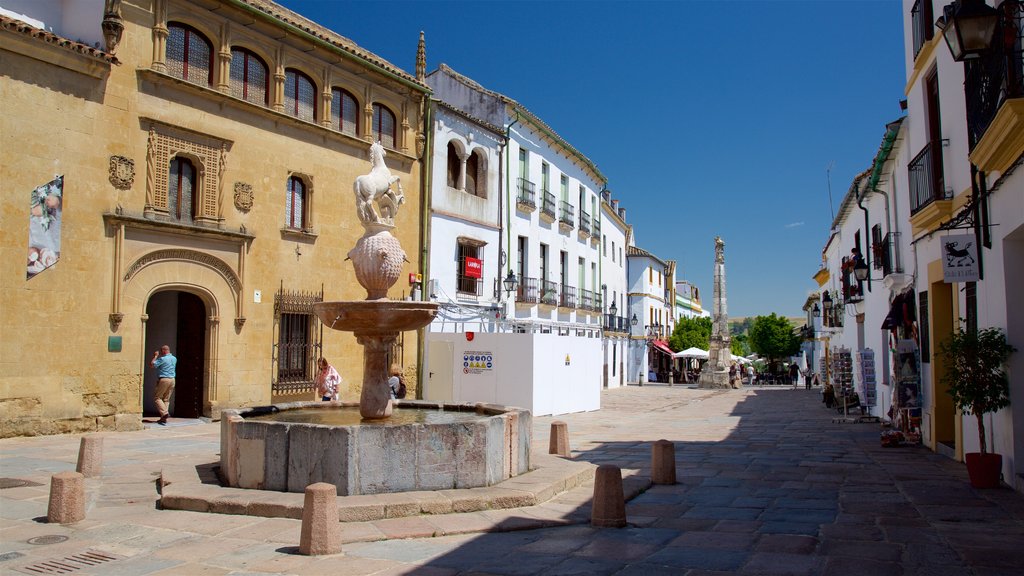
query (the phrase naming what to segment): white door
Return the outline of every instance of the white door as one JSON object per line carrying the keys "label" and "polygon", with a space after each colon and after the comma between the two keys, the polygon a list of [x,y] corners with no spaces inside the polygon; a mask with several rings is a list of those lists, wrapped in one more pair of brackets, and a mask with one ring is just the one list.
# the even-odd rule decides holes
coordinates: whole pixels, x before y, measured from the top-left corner
{"label": "white door", "polygon": [[423,397],[426,400],[445,403],[453,402],[453,386],[454,382],[452,370],[454,354],[454,346],[452,342],[438,341],[431,341],[428,350],[427,375]]}

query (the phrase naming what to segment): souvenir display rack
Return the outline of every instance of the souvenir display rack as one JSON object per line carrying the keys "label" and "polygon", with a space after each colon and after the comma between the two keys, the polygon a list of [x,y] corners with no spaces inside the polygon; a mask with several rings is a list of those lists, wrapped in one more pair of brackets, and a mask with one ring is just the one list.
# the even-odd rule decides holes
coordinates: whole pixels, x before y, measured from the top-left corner
{"label": "souvenir display rack", "polygon": [[861,401],[862,405],[869,407],[873,407],[877,405],[877,393],[874,354],[873,350],[869,348],[858,351],[858,366],[862,388]]}

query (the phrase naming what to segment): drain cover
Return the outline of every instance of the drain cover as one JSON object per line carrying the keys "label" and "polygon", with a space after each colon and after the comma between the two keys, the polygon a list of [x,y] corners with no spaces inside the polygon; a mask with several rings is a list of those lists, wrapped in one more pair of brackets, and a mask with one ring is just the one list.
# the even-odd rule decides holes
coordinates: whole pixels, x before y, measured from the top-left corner
{"label": "drain cover", "polygon": [[0,554],[0,562],[6,561],[18,558],[23,556],[22,553],[15,551]]}
{"label": "drain cover", "polygon": [[0,478],[0,489],[12,488],[28,486],[41,486],[42,484],[23,479],[13,478]]}
{"label": "drain cover", "polygon": [[76,554],[52,559],[14,568],[18,572],[35,575],[44,574],[65,574],[84,569],[92,568],[110,561],[121,559],[120,556],[94,551],[86,551]]}
{"label": "drain cover", "polygon": [[60,535],[42,535],[44,536],[33,537],[26,542],[33,545],[47,545],[61,543],[69,540],[68,536]]}

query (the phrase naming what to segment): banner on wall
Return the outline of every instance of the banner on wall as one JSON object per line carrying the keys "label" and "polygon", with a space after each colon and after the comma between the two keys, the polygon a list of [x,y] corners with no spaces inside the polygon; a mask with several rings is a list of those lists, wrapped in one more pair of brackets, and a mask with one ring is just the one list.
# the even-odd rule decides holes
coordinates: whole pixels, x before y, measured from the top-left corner
{"label": "banner on wall", "polygon": [[945,236],[941,238],[943,275],[945,283],[965,282],[975,282],[979,280],[978,257],[978,249],[975,236],[971,234]]}
{"label": "banner on wall", "polygon": [[26,279],[30,278],[56,264],[59,259],[61,251],[61,232],[63,185],[63,174],[49,182],[34,189],[31,193],[29,212],[29,240]]}

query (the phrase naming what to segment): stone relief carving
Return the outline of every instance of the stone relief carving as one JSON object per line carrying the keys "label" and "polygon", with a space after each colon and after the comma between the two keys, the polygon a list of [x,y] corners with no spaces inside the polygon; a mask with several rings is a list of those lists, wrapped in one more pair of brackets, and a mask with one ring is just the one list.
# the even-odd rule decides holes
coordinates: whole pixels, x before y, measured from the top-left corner
{"label": "stone relief carving", "polygon": [[109,180],[114,187],[121,190],[129,190],[132,186],[134,182],[135,172],[134,161],[124,156],[111,156],[109,160]]}
{"label": "stone relief carving", "polygon": [[235,182],[234,187],[234,204],[237,210],[245,212],[248,211],[253,207],[253,200],[254,202],[252,185],[244,182]]}
{"label": "stone relief carving", "polygon": [[101,25],[102,32],[104,39],[105,51],[112,55],[116,54],[117,49],[121,41],[124,28],[123,18],[121,12],[121,0],[105,0],[104,15]]}
{"label": "stone relief carving", "polygon": [[241,283],[238,277],[230,267],[220,259],[205,253],[182,249],[164,249],[154,251],[144,255],[135,261],[128,269],[123,278],[124,282],[128,282],[131,278],[147,265],[154,262],[164,260],[186,260],[207,266],[215,270],[222,275],[229,286],[237,292],[241,289]]}

